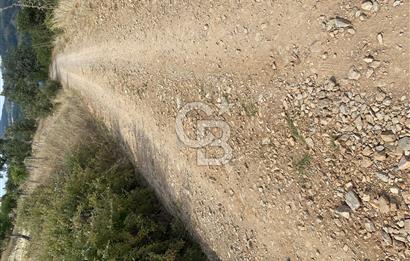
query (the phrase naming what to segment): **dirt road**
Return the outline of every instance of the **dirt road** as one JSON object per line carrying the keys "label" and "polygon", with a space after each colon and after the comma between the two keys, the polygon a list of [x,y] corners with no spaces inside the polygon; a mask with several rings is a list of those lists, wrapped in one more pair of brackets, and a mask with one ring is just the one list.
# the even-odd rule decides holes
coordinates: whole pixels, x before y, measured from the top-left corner
{"label": "dirt road", "polygon": [[[408,89],[408,43],[409,5],[405,4],[380,3],[371,10],[362,10],[359,1],[229,1],[218,3],[210,1],[174,1],[163,3],[136,1],[64,1],[57,15],[57,23],[64,29],[54,63],[53,77],[60,79],[66,88],[72,88],[81,93],[96,115],[108,125],[132,155],[137,166],[167,207],[184,221],[212,259],[235,260],[351,260],[405,257],[408,244],[403,248],[381,245],[383,216],[367,214],[371,204],[362,198],[365,186],[362,175],[367,171],[361,165],[350,166],[360,155],[357,151],[343,155],[345,150],[330,152],[323,137],[332,137],[333,124],[311,133],[312,118],[308,112],[294,117],[286,103],[292,97],[294,88],[306,88],[307,92],[300,94],[303,99],[330,82],[344,90],[367,97],[377,95],[381,88],[393,99],[399,99]],[[229,144],[233,149],[233,159],[225,166],[197,166],[197,150],[188,147],[178,139],[175,128],[179,108],[190,101],[209,105],[216,113],[206,119],[228,123],[231,133]],[[361,206],[346,219],[334,211],[344,200],[344,193],[353,188],[361,198]],[[367,67],[362,60],[370,55],[382,64]],[[366,232],[364,220],[374,219],[376,231]],[[192,133],[195,129],[195,121],[186,121],[185,130]],[[337,160],[326,160],[331,153]],[[397,211],[408,211],[405,205]],[[197,119],[205,115],[190,115]],[[328,162],[337,162],[331,168]]]}

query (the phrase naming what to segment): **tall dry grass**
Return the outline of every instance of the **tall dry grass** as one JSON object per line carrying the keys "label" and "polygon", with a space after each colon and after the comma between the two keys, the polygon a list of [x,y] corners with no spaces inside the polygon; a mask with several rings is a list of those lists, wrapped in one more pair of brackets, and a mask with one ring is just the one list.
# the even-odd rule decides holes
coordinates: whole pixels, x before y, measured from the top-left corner
{"label": "tall dry grass", "polygon": [[95,6],[96,2],[88,0],[59,0],[57,8],[55,8],[52,18],[49,22],[49,25],[57,32],[62,32],[56,36],[54,47],[54,52],[57,53],[63,50],[71,38],[78,33],[78,28],[84,28],[85,25],[96,22],[98,18],[95,14]]}
{"label": "tall dry grass", "polygon": [[40,121],[38,129],[33,139],[32,152],[32,156],[25,161],[29,174],[28,179],[22,190],[28,195],[36,188],[38,184],[42,184],[47,178],[58,170],[64,164],[65,156],[76,147],[84,140],[88,139],[92,139],[95,129],[94,120],[85,107],[81,100],[73,91],[69,90],[63,89],[57,97],[55,101],[56,105],[56,109],[52,115]]}

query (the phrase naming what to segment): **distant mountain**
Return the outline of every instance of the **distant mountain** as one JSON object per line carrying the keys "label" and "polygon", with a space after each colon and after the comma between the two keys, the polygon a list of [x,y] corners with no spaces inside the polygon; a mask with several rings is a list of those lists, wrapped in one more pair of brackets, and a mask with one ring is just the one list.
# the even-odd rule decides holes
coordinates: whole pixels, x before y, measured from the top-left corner
{"label": "distant mountain", "polygon": [[[17,46],[18,40],[18,36],[16,22],[16,18],[19,8],[15,7],[15,8],[6,9],[6,10],[0,13],[0,56],[4,56],[9,48]],[[11,6],[16,0],[0,0],[0,7],[4,7]]]}
{"label": "distant mountain", "polygon": [[[17,14],[20,9],[16,7],[8,9],[0,13],[0,56],[4,57],[7,53],[9,49],[16,47],[19,41],[19,35],[17,31],[16,20]],[[10,101],[6,96],[2,111],[0,122],[0,138],[4,135],[6,129],[22,115],[22,113],[18,105]],[[15,0],[0,0],[0,7],[5,7],[10,6],[17,1]],[[1,67],[2,71],[4,69]]]}
{"label": "distant mountain", "polygon": [[3,137],[8,126],[12,124],[22,116],[22,113],[18,105],[11,101],[6,97],[5,100],[2,111],[2,113],[0,121],[0,137]]}

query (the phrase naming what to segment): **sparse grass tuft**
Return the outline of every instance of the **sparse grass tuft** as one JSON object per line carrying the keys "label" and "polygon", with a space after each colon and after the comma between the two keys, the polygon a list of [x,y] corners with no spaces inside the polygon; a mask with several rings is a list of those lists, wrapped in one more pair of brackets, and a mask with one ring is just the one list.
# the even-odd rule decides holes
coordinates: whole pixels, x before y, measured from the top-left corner
{"label": "sparse grass tuft", "polygon": [[243,102],[242,105],[243,109],[244,109],[247,116],[252,117],[257,115],[259,111],[259,110],[256,104],[252,102]]}
{"label": "sparse grass tuft", "polygon": [[302,144],[306,144],[305,138],[301,135],[299,130],[298,129],[295,125],[292,119],[288,116],[286,116],[286,121],[290,130],[291,130],[291,134],[294,140],[297,141],[301,142]]}
{"label": "sparse grass tuft", "polygon": [[331,136],[330,141],[330,146],[332,150],[337,151],[340,149],[340,145],[338,144],[336,140],[337,138],[333,136]]}
{"label": "sparse grass tuft", "polygon": [[295,166],[299,173],[301,174],[305,174],[308,167],[310,166],[311,162],[311,156],[309,154],[305,153],[301,159],[295,163]]}

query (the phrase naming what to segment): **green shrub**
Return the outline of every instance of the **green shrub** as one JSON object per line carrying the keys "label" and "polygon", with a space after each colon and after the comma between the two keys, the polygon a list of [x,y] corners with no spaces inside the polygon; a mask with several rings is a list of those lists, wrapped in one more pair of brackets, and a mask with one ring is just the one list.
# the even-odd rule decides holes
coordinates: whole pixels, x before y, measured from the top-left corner
{"label": "green shrub", "polygon": [[65,168],[47,184],[38,188],[30,198],[26,199],[20,214],[23,220],[23,225],[29,230],[35,243],[30,251],[35,259],[40,260],[185,260],[199,261],[206,259],[199,247],[191,241],[186,231],[161,206],[155,195],[136,174],[132,165],[126,158],[118,156],[123,154],[116,147],[113,141],[107,141],[102,143],[93,143],[84,145],[68,158]]}

